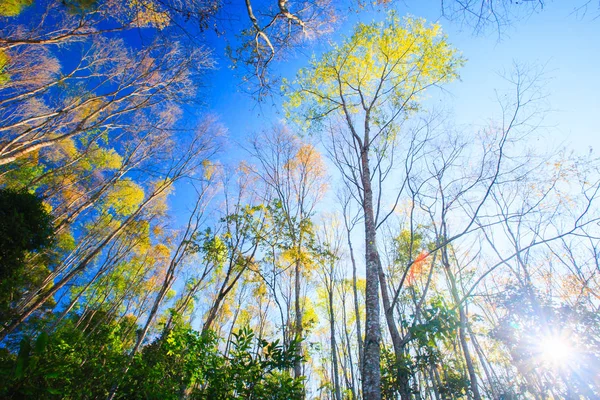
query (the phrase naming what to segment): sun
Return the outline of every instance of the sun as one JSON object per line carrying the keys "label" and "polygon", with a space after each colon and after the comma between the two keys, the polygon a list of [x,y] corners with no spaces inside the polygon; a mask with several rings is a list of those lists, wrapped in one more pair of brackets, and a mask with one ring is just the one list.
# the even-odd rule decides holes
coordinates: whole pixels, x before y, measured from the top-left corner
{"label": "sun", "polygon": [[549,364],[554,367],[558,367],[566,365],[573,359],[575,352],[573,347],[568,338],[561,335],[551,335],[540,338],[538,345],[538,348],[541,359],[547,364]]}

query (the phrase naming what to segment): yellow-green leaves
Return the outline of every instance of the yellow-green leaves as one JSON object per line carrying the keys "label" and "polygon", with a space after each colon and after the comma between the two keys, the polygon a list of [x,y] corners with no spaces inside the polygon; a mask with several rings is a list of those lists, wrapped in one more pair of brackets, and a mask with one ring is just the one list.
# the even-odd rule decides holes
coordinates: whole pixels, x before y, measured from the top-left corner
{"label": "yellow-green leaves", "polygon": [[88,153],[87,157],[82,161],[82,165],[85,169],[89,170],[93,169],[98,170],[118,170],[122,165],[122,157],[113,149],[107,149],[97,146],[92,146],[91,150]]}
{"label": "yellow-green leaves", "polygon": [[[4,51],[0,50],[0,86],[1,86],[10,80],[10,75],[7,73],[5,71],[10,61],[10,58]],[[1,10],[0,13],[1,15]]]}
{"label": "yellow-green leaves", "polygon": [[26,7],[32,4],[33,0],[0,0],[0,16],[4,16],[11,17],[19,15],[23,10]]}
{"label": "yellow-green leaves", "polygon": [[417,109],[419,100],[426,88],[453,80],[458,76],[457,70],[464,62],[456,50],[450,46],[439,25],[426,23],[423,19],[405,18],[401,21],[394,12],[390,14],[385,22],[368,24],[358,24],[350,38],[321,57],[312,61],[309,67],[300,70],[288,96],[286,107],[288,113],[297,108],[304,121],[318,120],[339,112],[346,117],[358,113],[387,113],[382,121],[389,120],[389,116],[397,113],[405,115]]}
{"label": "yellow-green leaves", "polygon": [[128,7],[130,8],[133,15],[133,22],[134,26],[143,27],[155,27],[160,30],[168,26],[170,21],[170,17],[168,13],[161,9],[159,2],[144,0],[133,0],[127,3]]}
{"label": "yellow-green leaves", "polygon": [[219,267],[225,263],[227,257],[228,251],[226,243],[219,235],[212,235],[211,237],[209,232],[207,232],[207,236],[205,240],[202,245],[202,250],[204,254],[204,260],[213,264]]}
{"label": "yellow-green leaves", "polygon": [[104,207],[107,209],[112,209],[116,215],[128,215],[134,212],[142,202],[144,199],[144,190],[138,185],[130,179],[125,179],[116,182],[110,193],[108,195],[104,203]]}

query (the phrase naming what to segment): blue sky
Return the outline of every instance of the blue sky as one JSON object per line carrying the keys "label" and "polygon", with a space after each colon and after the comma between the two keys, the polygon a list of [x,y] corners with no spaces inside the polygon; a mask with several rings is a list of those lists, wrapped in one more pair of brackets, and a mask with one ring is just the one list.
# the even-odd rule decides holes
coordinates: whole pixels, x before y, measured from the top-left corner
{"label": "blue sky", "polygon": [[[574,6],[565,1],[547,2],[543,11],[515,22],[499,35],[495,29],[475,35],[471,28],[440,18],[439,0],[408,0],[399,4],[397,8],[399,15],[411,15],[439,22],[453,45],[461,51],[467,62],[460,72],[461,79],[445,87],[445,91],[433,90],[429,92],[429,105],[449,111],[456,124],[474,129],[485,124],[488,120],[498,117],[499,109],[495,92],[510,89],[511,85],[501,76],[503,72],[511,73],[515,63],[543,70],[543,91],[548,95],[542,108],[547,109],[543,128],[537,131],[532,147],[556,148],[564,145],[582,154],[592,147],[596,154],[600,149],[600,79],[598,75],[600,62],[600,21],[594,19],[595,13],[582,16],[573,13]],[[208,38],[208,46],[213,47],[218,69],[208,74],[201,98],[206,102],[202,112],[216,114],[228,131],[229,142],[227,150],[220,157],[223,162],[232,163],[248,157],[239,145],[252,133],[265,129],[282,118],[282,98],[275,98],[260,105],[240,88],[240,78],[231,68],[224,50],[227,39],[232,40],[232,33],[241,29],[240,21],[246,24],[246,17],[241,1],[237,9],[233,10],[225,27],[226,36]],[[310,55],[327,50],[330,43],[342,41],[344,35],[350,35],[356,21],[368,22],[381,20],[386,17],[384,12],[370,11],[347,13],[333,34],[324,39],[308,44],[305,52],[278,64],[276,72],[291,79],[298,69],[307,64]],[[176,196],[172,197],[172,206],[183,211],[189,203],[186,187],[178,187]]]}
{"label": "blue sky", "polygon": [[[515,63],[544,69],[543,89],[548,95],[543,106],[548,109],[543,126],[532,140],[531,146],[544,149],[565,146],[586,154],[591,145],[597,154],[600,150],[600,79],[598,75],[600,62],[600,22],[589,16],[582,18],[572,14],[573,7],[562,2],[548,3],[544,11],[516,22],[499,36],[493,29],[475,36],[469,28],[462,29],[458,24],[439,18],[439,0],[406,0],[419,7],[399,6],[398,15],[411,15],[440,22],[451,43],[461,51],[467,62],[460,72],[461,79],[445,87],[445,91],[430,90],[429,106],[441,107],[450,112],[456,124],[473,130],[499,115],[496,93],[513,87],[501,76],[503,72],[510,73]],[[228,131],[229,143],[226,150],[218,157],[225,163],[231,165],[249,156],[240,146],[251,133],[265,129],[282,118],[282,98],[275,98],[260,105],[239,87],[240,78],[230,67],[224,51],[225,43],[223,36],[212,38],[207,44],[215,50],[218,68],[207,76],[202,95],[203,104],[202,112],[216,114]],[[381,11],[349,15],[332,36],[308,46],[307,54],[317,54],[329,48],[328,43],[341,41],[343,35],[350,35],[356,21],[368,22],[382,20],[386,16]],[[194,192],[184,185],[178,185],[175,195],[170,198],[178,224],[184,223]],[[298,69],[306,65],[309,59],[308,55],[299,55],[277,65],[277,72],[291,79]],[[321,208],[336,209],[334,195],[331,191],[322,203]],[[228,35],[241,27],[233,22]],[[239,9],[239,19],[244,20],[244,9]],[[331,168],[330,173],[335,177],[335,170]],[[358,228],[355,235],[362,234]]]}
{"label": "blue sky", "polygon": [[[551,126],[551,137],[558,143],[564,141],[579,150],[584,150],[591,146],[600,148],[597,132],[600,121],[600,80],[598,76],[600,59],[600,23],[590,14],[583,17],[573,14],[573,6],[564,1],[548,2],[542,12],[516,22],[499,37],[497,31],[491,29],[483,34],[476,35],[467,27],[461,29],[460,24],[439,18],[439,0],[407,1],[397,9],[400,15],[410,14],[441,23],[450,40],[468,60],[461,72],[461,81],[448,85],[446,94],[430,93],[430,97],[438,97],[447,109],[453,110],[457,122],[467,124],[479,124],[492,117],[497,110],[494,91],[509,88],[499,73],[503,71],[510,71],[514,62],[521,64],[544,66],[546,82],[545,89],[549,95],[547,102],[552,111],[548,116],[546,125]],[[218,69],[207,78],[207,111],[218,114],[229,130],[229,138],[241,141],[250,132],[259,130],[282,117],[280,99],[257,106],[256,102],[240,90],[239,79],[229,67],[229,63],[223,53],[223,37],[209,42],[216,47],[215,55],[218,61]],[[376,12],[349,13],[328,40],[332,42],[341,42],[341,35],[349,35],[356,20],[367,22],[384,18],[384,14]],[[307,63],[307,56],[300,55],[278,65],[278,72],[291,78],[297,69]],[[318,41],[306,53],[317,53],[327,48],[326,41]],[[241,8],[239,18],[245,18]]]}

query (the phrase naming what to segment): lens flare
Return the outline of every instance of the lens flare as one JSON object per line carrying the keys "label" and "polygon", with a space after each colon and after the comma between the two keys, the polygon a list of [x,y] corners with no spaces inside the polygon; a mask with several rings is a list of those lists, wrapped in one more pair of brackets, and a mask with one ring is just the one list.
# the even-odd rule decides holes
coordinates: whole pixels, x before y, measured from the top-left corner
{"label": "lens flare", "polygon": [[544,362],[554,367],[564,366],[566,363],[567,365],[574,355],[574,351],[568,339],[568,338],[560,336],[548,336],[540,339],[538,346],[539,348],[540,356]]}

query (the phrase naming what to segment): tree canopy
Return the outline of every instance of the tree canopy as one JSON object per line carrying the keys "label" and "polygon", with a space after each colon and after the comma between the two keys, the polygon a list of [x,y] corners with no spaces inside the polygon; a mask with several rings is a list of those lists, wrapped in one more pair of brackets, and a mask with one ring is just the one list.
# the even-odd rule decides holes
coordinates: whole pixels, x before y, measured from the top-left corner
{"label": "tree canopy", "polygon": [[[401,2],[250,0],[237,4],[211,0],[11,0],[0,3],[0,398],[73,399],[404,399],[595,399],[600,397],[599,240],[600,162],[593,133],[597,58],[585,33],[595,32],[594,2],[568,6],[542,2],[483,1]],[[574,37],[534,38],[539,48],[523,48],[509,33],[532,32],[545,17],[557,23],[556,31],[581,26]],[[524,63],[505,64],[507,46],[511,54],[553,55],[560,86],[545,77],[543,69]],[[559,112],[550,111],[556,102],[572,108]],[[574,143],[550,144],[568,138],[585,138]]]}

